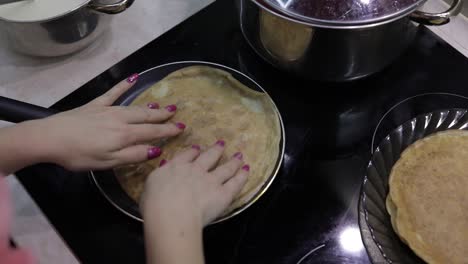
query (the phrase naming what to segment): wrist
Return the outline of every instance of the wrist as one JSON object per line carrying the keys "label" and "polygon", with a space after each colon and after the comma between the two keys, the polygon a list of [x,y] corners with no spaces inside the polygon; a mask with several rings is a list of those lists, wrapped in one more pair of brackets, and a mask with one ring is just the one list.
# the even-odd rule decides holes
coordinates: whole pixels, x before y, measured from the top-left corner
{"label": "wrist", "polygon": [[174,206],[174,203],[166,203],[154,202],[158,199],[144,199],[140,204],[142,216],[145,222],[150,222],[154,224],[152,225],[163,226],[172,225],[185,226],[189,228],[203,229],[203,223],[202,219],[201,212],[193,207],[186,206],[182,207],[178,206]]}
{"label": "wrist", "polygon": [[33,163],[53,162],[53,148],[58,145],[50,138],[52,135],[51,127],[47,123],[45,118],[41,120],[35,120],[29,121],[22,123],[20,128],[24,138],[24,143],[21,145],[27,150],[26,154],[35,162]]}
{"label": "wrist", "polygon": [[0,145],[2,145],[0,156],[0,170],[6,174],[10,174],[24,167],[37,163],[42,162],[44,158],[44,153],[42,152],[42,148],[37,140],[40,136],[37,130],[36,121],[28,121],[2,129],[0,136]]}
{"label": "wrist", "polygon": [[[152,206],[145,206],[143,213],[146,247],[148,263],[195,263],[200,264],[204,263],[202,235],[203,226],[200,218],[193,212],[186,211],[181,208],[174,208],[171,203],[160,206],[156,205]],[[144,202],[151,202],[149,200]]]}

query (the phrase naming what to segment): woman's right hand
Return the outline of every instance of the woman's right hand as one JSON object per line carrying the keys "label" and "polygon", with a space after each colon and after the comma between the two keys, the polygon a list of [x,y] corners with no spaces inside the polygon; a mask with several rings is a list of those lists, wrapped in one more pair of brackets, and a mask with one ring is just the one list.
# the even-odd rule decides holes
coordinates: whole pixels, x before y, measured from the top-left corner
{"label": "woman's right hand", "polygon": [[204,152],[200,152],[200,147],[195,145],[191,148],[180,153],[171,160],[162,162],[161,166],[150,174],[146,182],[144,191],[140,203],[145,225],[145,234],[147,257],[148,263],[168,264],[173,263],[185,263],[200,264],[204,263],[202,236],[202,228],[222,214],[245,185],[249,171],[249,166],[244,164],[241,153],[236,153],[227,163],[217,166],[217,164],[224,151],[224,141],[220,140]]}
{"label": "woman's right hand", "polygon": [[141,207],[145,215],[154,214],[175,217],[187,217],[204,226],[208,224],[223,213],[243,187],[247,179],[250,167],[243,162],[242,152],[236,153],[227,163],[217,166],[217,164],[224,151],[224,141],[220,140],[204,152],[200,152],[200,147],[196,145],[178,154],[171,161],[162,160],[162,166],[151,173],[147,180],[141,202]]}

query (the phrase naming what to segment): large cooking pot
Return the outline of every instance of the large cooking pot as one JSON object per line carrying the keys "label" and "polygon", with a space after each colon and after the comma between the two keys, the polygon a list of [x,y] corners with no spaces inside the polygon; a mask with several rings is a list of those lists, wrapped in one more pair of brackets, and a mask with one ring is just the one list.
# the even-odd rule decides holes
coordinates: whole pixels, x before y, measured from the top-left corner
{"label": "large cooking pot", "polygon": [[[54,1],[43,1],[40,3],[28,2],[20,2],[3,6],[0,6],[0,8],[10,8],[13,12],[5,12],[3,17],[0,13],[0,30],[5,31],[10,47],[21,53],[38,56],[58,56],[70,54],[78,51],[88,46],[106,31],[111,21],[112,15],[125,11],[135,0],[117,0],[112,3],[102,0],[85,0],[81,1],[59,0],[69,2],[69,6],[54,7]],[[41,16],[39,11],[33,14],[27,9],[38,8],[35,6],[28,7],[27,4],[45,4],[41,8],[51,8]],[[24,8],[12,5],[25,5]],[[54,9],[58,13],[53,13]],[[16,11],[16,15],[11,13]]]}
{"label": "large cooking pot", "polygon": [[426,25],[442,25],[448,23],[451,17],[457,15],[461,10],[463,0],[454,0],[450,8],[446,12],[433,14],[415,10],[426,1],[423,0],[287,0],[237,0],[238,10],[239,8],[241,29],[246,39],[256,52],[267,61],[277,67],[300,75],[307,78],[325,81],[347,81],[361,78],[381,70],[392,62],[406,49],[413,39],[417,28],[415,22]]}

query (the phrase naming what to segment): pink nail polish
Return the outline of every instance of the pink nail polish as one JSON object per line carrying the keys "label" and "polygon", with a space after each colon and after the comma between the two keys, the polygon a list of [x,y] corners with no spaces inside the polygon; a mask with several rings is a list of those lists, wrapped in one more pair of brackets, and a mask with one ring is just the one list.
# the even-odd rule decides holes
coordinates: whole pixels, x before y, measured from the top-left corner
{"label": "pink nail polish", "polygon": [[177,110],[177,109],[176,105],[169,105],[165,107],[166,110],[170,112],[173,112]]}
{"label": "pink nail polish", "polygon": [[162,153],[162,150],[158,147],[153,147],[149,149],[147,153],[147,156],[149,160],[152,159],[159,157]]}
{"label": "pink nail polish", "polygon": [[159,168],[160,167],[164,166],[167,162],[167,160],[163,159],[162,159],[159,164]]}
{"label": "pink nail polish", "polygon": [[197,150],[200,151],[201,149],[202,148],[198,145],[194,144],[193,146],[192,144],[192,148]]}
{"label": "pink nail polish", "polygon": [[136,82],[139,76],[139,75],[140,74],[136,73],[132,75],[126,79],[128,83],[132,83]]}
{"label": "pink nail polish", "polygon": [[215,143],[218,145],[224,147],[225,145],[225,141],[223,140],[219,140]]}
{"label": "pink nail polish", "polygon": [[187,127],[186,126],[184,123],[178,122],[175,124],[179,129],[183,130]]}
{"label": "pink nail polish", "polygon": [[148,108],[153,109],[159,109],[160,107],[158,103],[148,103],[147,106]]}
{"label": "pink nail polish", "polygon": [[233,157],[238,159],[241,160],[243,159],[243,154],[240,152],[238,152],[234,154]]}
{"label": "pink nail polish", "polygon": [[251,170],[250,169],[250,166],[246,164],[247,165],[242,166],[242,170],[247,171]]}

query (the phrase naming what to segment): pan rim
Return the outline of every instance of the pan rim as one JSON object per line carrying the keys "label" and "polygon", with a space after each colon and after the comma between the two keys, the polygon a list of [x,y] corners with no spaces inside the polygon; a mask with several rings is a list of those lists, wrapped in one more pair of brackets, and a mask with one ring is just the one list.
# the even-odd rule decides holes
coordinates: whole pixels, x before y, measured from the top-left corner
{"label": "pan rim", "polygon": [[[183,61],[175,61],[159,65],[145,70],[138,74],[141,75],[157,69],[174,65],[189,64],[204,65],[213,66],[227,70],[229,72],[233,72],[245,78],[252,83],[259,89],[268,96],[270,102],[274,108],[280,125],[281,134],[280,137],[280,151],[276,161],[275,167],[271,174],[264,182],[254,196],[241,206],[232,211],[228,214],[222,217],[215,219],[207,225],[211,225],[225,221],[238,215],[257,202],[270,187],[279,172],[283,162],[286,143],[286,134],[283,119],[275,102],[268,92],[259,84],[245,73],[225,65],[207,61],[185,60]],[[126,215],[135,220],[142,222],[144,222],[143,218],[134,215],[123,208],[112,199],[100,185],[94,172],[90,171],[90,176],[94,184],[109,203]]]}

